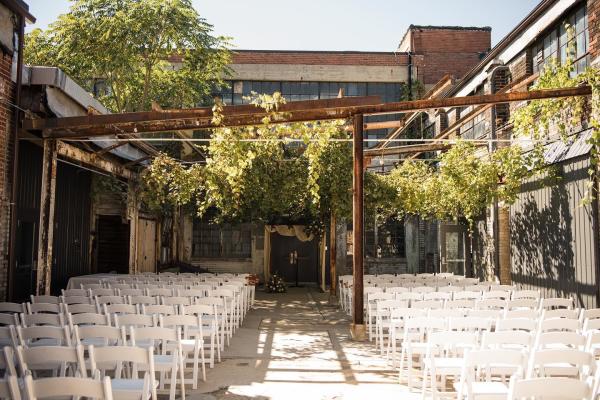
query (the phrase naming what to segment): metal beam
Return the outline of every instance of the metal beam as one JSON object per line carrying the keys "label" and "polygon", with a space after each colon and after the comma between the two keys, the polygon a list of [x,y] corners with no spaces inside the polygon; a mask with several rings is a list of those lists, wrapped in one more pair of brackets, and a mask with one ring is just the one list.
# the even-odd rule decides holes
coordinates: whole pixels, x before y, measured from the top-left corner
{"label": "metal beam", "polygon": [[354,128],[353,137],[353,314],[352,335],[355,340],[365,340],[363,285],[363,278],[364,274],[363,267],[363,257],[364,199],[364,166],[363,143],[363,114],[356,114],[353,123]]}
{"label": "metal beam", "polygon": [[444,150],[448,149],[453,146],[448,143],[428,143],[426,144],[421,144],[391,147],[380,149],[369,150],[365,151],[365,156],[375,157],[380,156],[392,155],[405,154],[409,154],[421,152]]}
{"label": "metal beam", "polygon": [[[551,89],[523,92],[513,92],[488,95],[431,99],[380,104],[371,104],[371,98],[347,98],[287,103],[281,106],[276,118],[272,119],[271,123],[281,123],[349,118],[357,114],[401,113],[432,109],[474,106],[556,98],[591,95],[591,89],[588,85],[574,88]],[[105,125],[117,126],[123,133],[140,132],[159,132],[179,130],[188,130],[219,127],[212,123],[212,110],[208,108],[197,109],[154,111],[135,113],[96,115],[50,119],[23,120],[24,129],[35,130],[44,130],[45,138],[79,138],[114,134],[114,129],[110,129]],[[231,106],[224,109],[223,113],[224,117],[221,126],[260,125],[264,117],[269,115],[264,110],[253,106]],[[355,100],[356,106],[342,102]]]}
{"label": "metal beam", "polygon": [[389,129],[392,128],[400,128],[404,126],[404,121],[402,120],[396,120],[392,121],[376,122],[369,123],[365,123],[363,129],[366,130]]}

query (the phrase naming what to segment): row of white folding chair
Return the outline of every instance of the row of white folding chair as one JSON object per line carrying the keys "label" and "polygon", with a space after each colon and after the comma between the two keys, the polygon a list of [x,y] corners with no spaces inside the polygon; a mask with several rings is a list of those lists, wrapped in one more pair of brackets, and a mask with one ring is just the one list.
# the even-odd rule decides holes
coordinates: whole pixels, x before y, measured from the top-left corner
{"label": "row of white folding chair", "polygon": [[[182,367],[187,361],[192,362],[192,379],[188,381],[196,388],[200,367],[205,381],[205,368],[204,345],[202,331],[202,324],[198,322],[199,318],[191,315],[160,316],[160,327],[131,327],[127,335],[124,327],[120,328],[104,326],[75,326],[75,339],[74,343],[78,345],[107,347],[122,346],[127,344],[136,345],[136,337],[138,343],[144,345],[155,345],[157,340],[163,340],[156,349],[162,351],[157,359],[163,372],[168,370],[167,365],[175,366],[176,360]],[[58,328],[51,327],[17,328],[20,345],[27,348],[38,347],[44,349],[46,354],[55,354],[59,348],[72,346],[66,333],[63,342],[50,343],[48,339],[59,339]],[[176,370],[181,370],[181,379],[183,383],[183,368],[177,367],[171,371],[171,398],[174,397]],[[171,351],[177,349],[177,353],[173,353],[166,360],[167,350]],[[192,357],[182,357],[178,360],[182,351],[184,356],[192,353]],[[161,377],[161,388],[164,388],[164,379]]]}

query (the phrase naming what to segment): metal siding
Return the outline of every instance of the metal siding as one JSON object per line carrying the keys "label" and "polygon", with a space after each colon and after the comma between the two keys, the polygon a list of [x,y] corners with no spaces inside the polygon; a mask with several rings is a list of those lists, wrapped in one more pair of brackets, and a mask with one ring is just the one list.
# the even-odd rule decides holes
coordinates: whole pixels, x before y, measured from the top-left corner
{"label": "metal siding", "polygon": [[544,186],[541,178],[529,180],[523,184],[518,199],[511,207],[511,239],[512,277],[514,282],[526,288],[540,289],[544,296],[573,296],[579,306],[596,307],[597,303],[595,238],[593,234],[595,227],[594,211],[592,205],[582,204],[588,188],[590,160],[588,156],[568,160],[556,165],[561,180],[552,185]]}
{"label": "metal siding", "polygon": [[70,277],[88,274],[90,273],[90,256],[89,252],[90,240],[90,213],[91,209],[90,192],[90,185],[91,179],[90,172],[59,162],[56,188],[54,238],[52,280],[52,292],[57,293],[66,286]]}

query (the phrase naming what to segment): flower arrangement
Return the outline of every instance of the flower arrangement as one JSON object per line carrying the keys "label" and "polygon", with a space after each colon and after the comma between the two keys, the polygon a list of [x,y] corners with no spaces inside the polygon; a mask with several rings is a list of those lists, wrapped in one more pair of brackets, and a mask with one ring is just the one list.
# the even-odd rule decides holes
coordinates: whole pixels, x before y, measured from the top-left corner
{"label": "flower arrangement", "polygon": [[270,277],[268,281],[266,286],[267,292],[272,293],[283,293],[287,291],[287,289],[284,281],[282,277],[280,277],[277,273],[273,273]]}

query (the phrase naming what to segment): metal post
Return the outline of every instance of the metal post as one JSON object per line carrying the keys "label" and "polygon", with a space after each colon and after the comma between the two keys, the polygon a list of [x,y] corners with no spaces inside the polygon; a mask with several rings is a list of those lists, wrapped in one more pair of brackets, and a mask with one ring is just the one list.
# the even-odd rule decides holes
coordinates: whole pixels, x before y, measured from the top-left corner
{"label": "metal post", "polygon": [[50,295],[53,251],[54,212],[57,166],[57,145],[56,140],[45,140],[43,148],[43,158],[41,192],[40,209],[39,233],[37,263],[36,286],[36,295]]}
{"label": "metal post", "polygon": [[356,114],[354,118],[353,143],[353,233],[353,314],[352,335],[355,340],[366,340],[363,310],[364,312],[363,287],[363,227],[364,223],[363,190],[364,171],[363,162],[363,114]]}
{"label": "metal post", "polygon": [[329,243],[330,259],[330,295],[335,297],[336,293],[337,280],[336,263],[337,250],[336,237],[336,219],[333,210],[330,219],[330,239]]}

